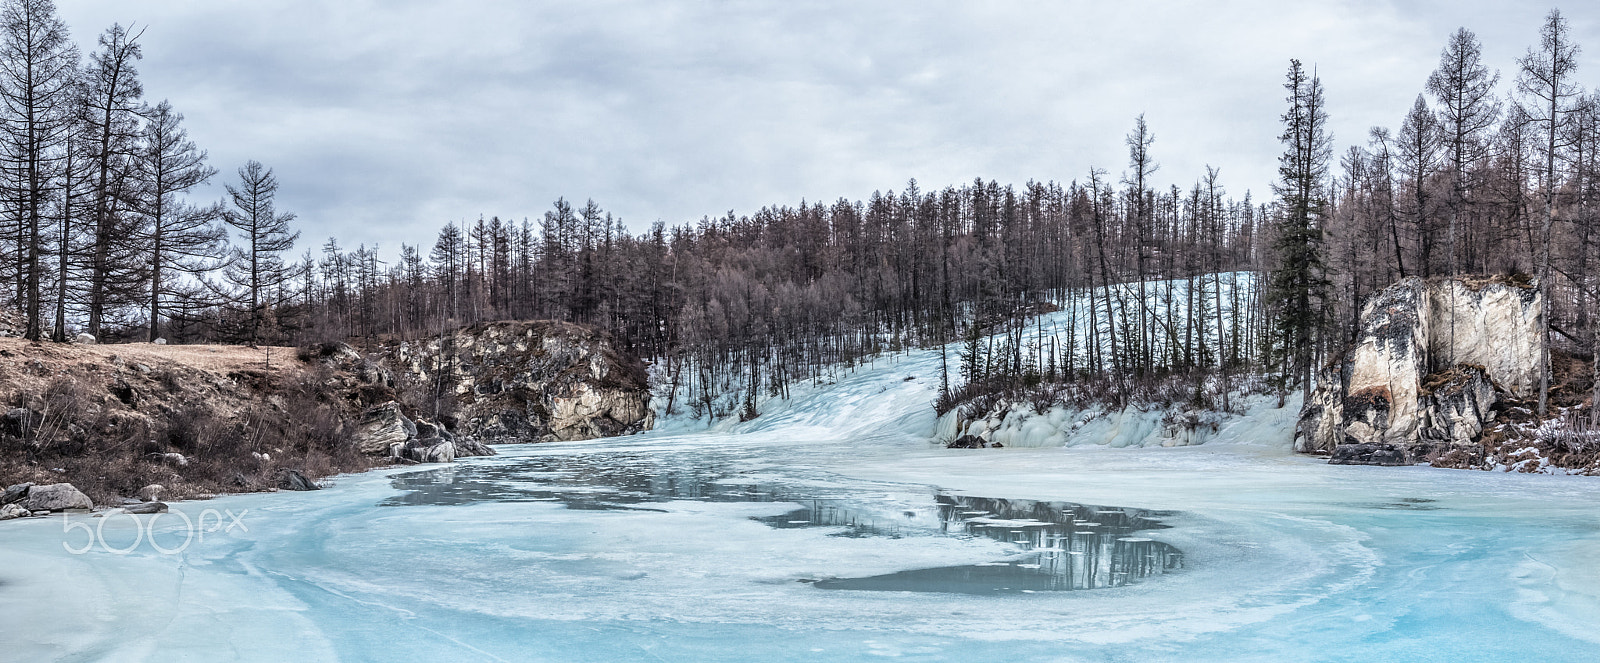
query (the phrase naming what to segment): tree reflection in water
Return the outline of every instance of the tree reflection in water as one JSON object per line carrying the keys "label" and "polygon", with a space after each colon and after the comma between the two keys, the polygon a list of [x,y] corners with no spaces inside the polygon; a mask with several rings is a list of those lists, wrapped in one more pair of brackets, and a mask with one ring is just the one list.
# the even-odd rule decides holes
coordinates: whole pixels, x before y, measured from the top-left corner
{"label": "tree reflection in water", "polygon": [[[653,455],[632,452],[542,456],[449,466],[395,476],[393,486],[403,492],[379,503],[385,506],[463,505],[484,501],[515,502],[558,502],[577,510],[660,510],[649,505],[682,500],[721,502],[787,502],[800,507],[779,515],[753,518],[775,528],[836,527],[835,536],[867,537],[936,536],[979,536],[1014,544],[1022,554],[1006,560],[982,564],[911,570],[873,577],[817,580],[816,588],[979,593],[1079,590],[1117,587],[1182,568],[1184,555],[1171,545],[1134,534],[1166,527],[1157,520],[1171,513],[1046,501],[1002,499],[933,493],[934,509],[911,493],[907,504],[905,486],[843,481],[834,476],[815,483],[757,478],[729,469],[735,459]],[[884,492],[886,488],[901,495],[897,501]]]}

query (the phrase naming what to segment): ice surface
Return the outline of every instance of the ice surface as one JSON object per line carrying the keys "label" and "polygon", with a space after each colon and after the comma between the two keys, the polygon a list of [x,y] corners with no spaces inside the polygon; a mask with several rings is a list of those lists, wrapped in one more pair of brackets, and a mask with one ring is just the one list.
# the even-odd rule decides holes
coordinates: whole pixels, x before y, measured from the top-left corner
{"label": "ice surface", "polygon": [[[938,353],[923,351],[866,367],[762,405],[762,416],[748,423],[665,421],[666,431],[602,441],[500,447],[501,456],[343,477],[324,491],[236,496],[172,506],[195,520],[208,508],[239,513],[247,530],[213,531],[177,555],[162,555],[143,542],[128,554],[65,552],[85,539],[71,524],[99,525],[113,547],[134,542],[134,519],[73,516],[0,523],[0,660],[847,660],[897,656],[919,660],[1216,661],[1594,660],[1600,605],[1600,482],[1581,477],[1329,465],[1287,450],[1294,409],[1260,401],[1199,446],[1105,446],[948,450],[932,445]],[[938,533],[941,495],[1066,502],[1162,513],[1161,525],[1132,534],[1182,550],[1181,570],[1110,589],[979,594],[818,589],[815,582],[965,566],[1019,573],[1050,563],[1019,543]],[[163,547],[182,543],[182,522],[165,516],[154,529]],[[1039,519],[963,505],[962,518]]]}

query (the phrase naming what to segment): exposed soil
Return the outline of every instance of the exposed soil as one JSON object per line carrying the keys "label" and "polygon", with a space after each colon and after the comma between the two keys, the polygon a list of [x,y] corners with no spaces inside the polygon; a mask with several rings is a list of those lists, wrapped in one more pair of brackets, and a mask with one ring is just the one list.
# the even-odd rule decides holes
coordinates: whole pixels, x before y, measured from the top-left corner
{"label": "exposed soil", "polygon": [[297,359],[295,348],[156,344],[76,345],[0,338],[0,484],[70,482],[100,504],[113,504],[148,484],[162,484],[172,499],[204,497],[216,493],[274,490],[280,470],[293,469],[313,478],[366,469],[388,460],[369,458],[355,451],[348,422],[364,403],[355,380],[334,366]]}

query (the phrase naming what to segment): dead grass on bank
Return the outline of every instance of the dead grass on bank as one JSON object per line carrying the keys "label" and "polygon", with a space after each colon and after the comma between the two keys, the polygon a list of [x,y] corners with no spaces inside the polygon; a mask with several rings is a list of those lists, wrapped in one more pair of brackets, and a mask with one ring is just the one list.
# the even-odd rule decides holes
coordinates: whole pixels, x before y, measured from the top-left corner
{"label": "dead grass on bank", "polygon": [[219,493],[273,490],[280,470],[295,469],[310,477],[365,470],[383,462],[360,454],[353,445],[351,418],[361,405],[329,367],[297,360],[293,348],[250,348],[234,346],[68,345],[0,338],[0,484],[70,482],[100,504],[112,504],[151,483],[163,484],[171,498],[197,498]]}

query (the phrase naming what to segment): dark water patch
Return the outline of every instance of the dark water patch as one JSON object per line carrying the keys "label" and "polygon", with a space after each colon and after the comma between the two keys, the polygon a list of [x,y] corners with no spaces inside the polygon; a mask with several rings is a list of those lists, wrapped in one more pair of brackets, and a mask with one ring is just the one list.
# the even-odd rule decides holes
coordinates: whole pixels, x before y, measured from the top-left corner
{"label": "dark water patch", "polygon": [[1178,549],[1135,533],[1168,527],[1159,520],[1175,513],[1061,502],[963,496],[944,493],[906,493],[904,486],[855,482],[842,489],[834,477],[825,482],[786,481],[740,472],[737,461],[701,455],[620,452],[526,457],[455,465],[394,476],[391,484],[402,492],[381,502],[380,506],[463,505],[481,502],[553,502],[575,510],[663,510],[649,505],[674,501],[790,503],[797,506],[778,515],[751,518],[775,529],[830,528],[829,536],[854,537],[956,536],[989,538],[1013,545],[1021,556],[987,564],[919,569],[865,578],[820,580],[814,586],[831,589],[978,593],[1079,590],[1122,586],[1182,568],[1184,556]]}
{"label": "dark water patch", "polygon": [[1030,554],[1002,562],[911,570],[871,577],[821,580],[813,585],[822,589],[937,592],[979,594],[1079,590],[1118,587],[1183,568],[1183,553],[1169,544],[1132,534],[1139,531],[1166,528],[1155,518],[1174,515],[1170,512],[1102,507],[1063,502],[970,497],[941,494],[936,497],[940,507],[941,530],[945,533],[981,536],[1014,544]]}
{"label": "dark water patch", "polygon": [[1429,511],[1438,510],[1444,508],[1435,504],[1437,500],[1425,498],[1401,498],[1393,502],[1351,503],[1345,505],[1356,508],[1391,510]]}

